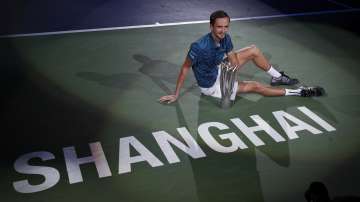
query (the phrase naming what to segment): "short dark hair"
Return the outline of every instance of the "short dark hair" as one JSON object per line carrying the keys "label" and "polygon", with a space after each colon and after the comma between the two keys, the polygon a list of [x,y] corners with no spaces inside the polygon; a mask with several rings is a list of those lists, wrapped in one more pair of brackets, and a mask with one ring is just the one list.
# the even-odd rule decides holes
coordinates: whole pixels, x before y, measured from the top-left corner
{"label": "short dark hair", "polygon": [[326,202],[330,201],[330,199],[328,191],[325,185],[321,182],[313,182],[309,185],[311,186],[306,190],[305,194],[305,198],[308,202],[313,201],[317,201]]}
{"label": "short dark hair", "polygon": [[210,15],[210,24],[213,25],[214,25],[215,22],[217,18],[222,18],[226,17],[230,19],[229,15],[224,11],[222,10],[218,10],[214,12]]}

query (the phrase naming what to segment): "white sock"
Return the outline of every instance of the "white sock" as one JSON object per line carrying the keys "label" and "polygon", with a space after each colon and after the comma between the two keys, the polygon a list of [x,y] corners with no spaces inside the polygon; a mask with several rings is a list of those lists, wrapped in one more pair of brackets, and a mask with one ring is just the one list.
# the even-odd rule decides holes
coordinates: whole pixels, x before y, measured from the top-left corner
{"label": "white sock", "polygon": [[273,77],[278,78],[282,75],[276,70],[276,69],[271,66],[270,66],[269,70],[265,71]]}
{"label": "white sock", "polygon": [[300,96],[301,94],[300,95],[301,89],[285,89],[285,96]]}

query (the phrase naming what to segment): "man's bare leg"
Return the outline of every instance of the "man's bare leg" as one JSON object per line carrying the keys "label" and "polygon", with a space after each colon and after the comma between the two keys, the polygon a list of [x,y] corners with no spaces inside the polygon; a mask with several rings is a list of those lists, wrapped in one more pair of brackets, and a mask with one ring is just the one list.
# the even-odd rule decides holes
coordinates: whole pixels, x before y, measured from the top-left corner
{"label": "man's bare leg", "polygon": [[258,49],[255,45],[251,45],[251,46],[246,47],[239,50],[235,52],[238,61],[238,65],[241,66],[243,65],[250,60],[254,62],[254,64],[265,71],[268,71],[271,66],[269,62],[262,53],[259,48]]}
{"label": "man's bare leg", "polygon": [[274,68],[272,66],[262,53],[259,48],[258,49],[255,45],[251,45],[247,47],[246,47],[235,52],[236,58],[239,66],[243,65],[250,60],[253,61],[256,66],[265,71],[272,77],[270,84],[274,86],[279,85],[293,85],[298,83],[299,82],[296,78],[291,78],[282,72],[280,72]]}
{"label": "man's bare leg", "polygon": [[305,97],[320,96],[325,95],[325,90],[321,87],[304,87],[302,86],[298,88],[294,89],[281,88],[268,86],[255,81],[242,81],[244,82],[239,82],[238,85],[237,94],[246,93],[257,93],[264,96],[300,96]]}
{"label": "man's bare leg", "polygon": [[237,94],[244,93],[256,93],[260,94],[264,96],[284,96],[286,91],[285,90],[284,88],[277,88],[265,85],[255,81],[242,81],[244,82],[239,82],[238,87]]}

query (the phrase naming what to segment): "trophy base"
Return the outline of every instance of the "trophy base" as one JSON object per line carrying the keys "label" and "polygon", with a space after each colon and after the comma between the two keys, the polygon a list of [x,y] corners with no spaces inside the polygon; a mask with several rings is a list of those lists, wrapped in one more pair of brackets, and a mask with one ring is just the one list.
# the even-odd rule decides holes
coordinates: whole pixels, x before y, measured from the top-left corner
{"label": "trophy base", "polygon": [[220,107],[223,109],[227,109],[231,107],[233,103],[234,102],[229,99],[231,98],[222,98],[220,102]]}

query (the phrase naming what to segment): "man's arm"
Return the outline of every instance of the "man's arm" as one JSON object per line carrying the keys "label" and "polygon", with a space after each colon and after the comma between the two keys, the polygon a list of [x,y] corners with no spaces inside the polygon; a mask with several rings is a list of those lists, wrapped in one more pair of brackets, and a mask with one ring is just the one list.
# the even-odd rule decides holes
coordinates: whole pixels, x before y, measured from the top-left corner
{"label": "man's arm", "polygon": [[191,66],[191,60],[187,57],[186,57],[184,62],[182,66],[177,80],[175,93],[171,95],[168,95],[160,97],[159,101],[163,103],[165,103],[169,104],[175,101],[176,101],[179,96],[181,87],[182,87],[187,74]]}

